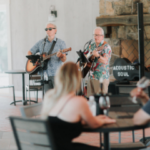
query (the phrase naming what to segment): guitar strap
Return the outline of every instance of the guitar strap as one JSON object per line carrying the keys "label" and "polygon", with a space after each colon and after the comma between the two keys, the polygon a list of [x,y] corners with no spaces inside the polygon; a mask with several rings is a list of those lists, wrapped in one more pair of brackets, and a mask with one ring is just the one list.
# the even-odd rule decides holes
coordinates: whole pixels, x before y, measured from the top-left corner
{"label": "guitar strap", "polygon": [[47,36],[44,38],[44,42],[42,54],[43,54],[45,45],[46,44],[46,40]]}
{"label": "guitar strap", "polygon": [[[52,44],[52,45],[48,53],[48,54],[52,54],[50,53],[52,52],[57,41],[57,37],[55,42],[54,40]],[[47,35],[44,39],[44,44],[42,54],[44,51],[44,49],[46,42]]]}
{"label": "guitar strap", "polygon": [[104,43],[99,47],[97,48],[101,48],[101,52],[100,50],[101,53],[104,48],[105,44],[107,44],[107,42],[105,40]]}
{"label": "guitar strap", "polygon": [[[52,44],[52,45],[48,53],[48,55],[52,53],[50,52],[52,52],[57,41],[57,37],[55,42],[54,40]],[[44,63],[44,70],[48,69],[47,68],[47,65],[48,61],[47,59]],[[44,49],[46,42],[46,37],[44,40],[43,52],[44,50]]]}
{"label": "guitar strap", "polygon": [[54,40],[52,44],[52,45],[48,53],[48,55],[52,53],[50,52],[52,52],[57,41],[57,37],[55,42]]}

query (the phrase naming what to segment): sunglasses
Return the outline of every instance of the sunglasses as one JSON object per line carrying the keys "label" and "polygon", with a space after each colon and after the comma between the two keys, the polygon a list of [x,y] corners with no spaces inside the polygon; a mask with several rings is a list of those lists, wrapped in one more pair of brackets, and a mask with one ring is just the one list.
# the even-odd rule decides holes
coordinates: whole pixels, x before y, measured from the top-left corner
{"label": "sunglasses", "polygon": [[45,28],[45,31],[49,31],[47,30],[51,31],[53,29],[57,29],[55,28]]}

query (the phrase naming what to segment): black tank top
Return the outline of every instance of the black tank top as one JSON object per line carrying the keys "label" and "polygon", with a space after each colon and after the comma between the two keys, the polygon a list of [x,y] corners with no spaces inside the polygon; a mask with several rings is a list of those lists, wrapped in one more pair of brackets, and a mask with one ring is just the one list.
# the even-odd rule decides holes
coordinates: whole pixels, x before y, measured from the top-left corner
{"label": "black tank top", "polygon": [[56,147],[57,145],[58,149],[69,150],[71,150],[72,146],[71,143],[72,139],[79,136],[82,131],[82,126],[81,122],[72,123],[68,122],[62,120],[57,117],[49,116],[49,118],[48,118],[50,122],[54,137],[54,141],[56,142]]}
{"label": "black tank top", "polygon": [[[72,146],[71,142],[73,138],[77,137],[78,136],[79,136],[82,131],[82,126],[81,121],[77,122],[74,123],[65,121],[61,119],[56,116],[49,116],[48,119],[51,125],[52,130],[54,138],[54,140],[56,143],[56,145],[59,149],[64,150],[71,150]],[[61,108],[61,109],[57,115],[59,114],[65,105]],[[65,104],[69,101],[67,100]],[[70,97],[69,99],[71,99]]]}

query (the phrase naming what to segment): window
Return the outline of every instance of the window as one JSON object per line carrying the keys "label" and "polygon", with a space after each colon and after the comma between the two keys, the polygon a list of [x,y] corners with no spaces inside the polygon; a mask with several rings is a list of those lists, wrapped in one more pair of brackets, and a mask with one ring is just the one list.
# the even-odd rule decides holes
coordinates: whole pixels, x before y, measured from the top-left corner
{"label": "window", "polygon": [[[8,74],[5,74],[5,71],[9,69],[7,68],[11,68],[10,63],[11,61],[9,60],[11,55],[10,52],[10,31],[9,27],[10,29],[9,20],[9,0],[0,0],[0,86],[4,85],[8,85],[10,84],[9,81],[10,81],[9,76]],[[4,90],[7,91],[9,90]]]}

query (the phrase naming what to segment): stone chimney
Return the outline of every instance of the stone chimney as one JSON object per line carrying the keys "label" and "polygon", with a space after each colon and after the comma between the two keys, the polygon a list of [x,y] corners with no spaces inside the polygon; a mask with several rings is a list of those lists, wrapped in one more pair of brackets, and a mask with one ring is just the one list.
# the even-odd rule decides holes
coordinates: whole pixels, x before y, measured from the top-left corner
{"label": "stone chimney", "polygon": [[110,78],[113,78],[113,72],[112,74],[113,69],[113,65],[115,60],[120,57],[129,59],[129,61],[133,62],[138,59],[138,36],[137,15],[137,5],[138,1],[143,3],[143,8],[144,28],[144,43],[145,63],[145,67],[150,67],[150,0],[100,0],[100,7],[99,12],[100,16],[96,18],[97,27],[98,26],[104,27],[103,28],[105,32],[105,39],[110,45],[112,49],[112,56],[110,64]]}

